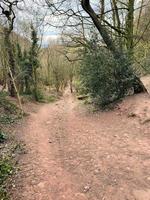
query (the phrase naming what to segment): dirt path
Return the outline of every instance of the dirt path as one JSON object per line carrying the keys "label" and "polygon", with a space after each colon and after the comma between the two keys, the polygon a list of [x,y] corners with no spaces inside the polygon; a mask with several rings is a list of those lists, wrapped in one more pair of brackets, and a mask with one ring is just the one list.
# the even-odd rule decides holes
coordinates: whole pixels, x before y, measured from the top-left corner
{"label": "dirt path", "polygon": [[113,111],[96,114],[87,114],[72,97],[66,94],[64,98],[57,103],[41,106],[36,113],[32,113],[27,122],[27,125],[21,130],[22,138],[25,142],[28,153],[21,157],[20,166],[20,171],[16,180],[16,187],[13,189],[12,200],[150,200],[150,137],[149,133],[150,125],[140,125],[137,119],[132,118],[128,118],[125,114],[121,114],[121,111]]}

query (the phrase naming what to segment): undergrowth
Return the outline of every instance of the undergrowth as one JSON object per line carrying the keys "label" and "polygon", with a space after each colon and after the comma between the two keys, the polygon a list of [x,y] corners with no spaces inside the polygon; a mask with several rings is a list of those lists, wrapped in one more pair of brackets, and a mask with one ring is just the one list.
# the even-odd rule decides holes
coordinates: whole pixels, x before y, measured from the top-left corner
{"label": "undergrowth", "polygon": [[[49,103],[53,102],[57,100],[57,96],[52,94],[44,94],[44,91],[43,94],[41,90],[38,94],[38,99],[36,101],[40,103]],[[29,95],[23,94],[22,98],[23,96],[23,103],[27,102],[31,101],[29,102],[34,102],[35,100],[33,95]]]}
{"label": "undergrowth", "polygon": [[18,148],[16,143],[13,138],[13,136],[11,136],[9,132],[12,127],[12,124],[22,117],[20,110],[17,106],[8,99],[7,98],[7,93],[1,92],[0,93],[0,200],[7,200],[9,199],[7,193],[7,188],[9,180],[8,178],[12,175],[14,168],[13,156],[11,155],[16,155],[16,151]]}
{"label": "undergrowth", "polygon": [[14,170],[13,165],[11,161],[11,158],[7,157],[8,158],[4,158],[0,160],[0,199],[3,200],[7,200],[9,199],[7,194],[7,190],[6,187],[5,182],[10,175],[12,175],[13,171]]}
{"label": "undergrowth", "polygon": [[10,158],[4,158],[4,159],[0,161],[0,185],[5,181],[8,176],[12,174],[13,170],[13,168],[12,164],[10,160]]}
{"label": "undergrowth", "polygon": [[6,97],[7,97],[7,94],[2,92],[0,94],[0,124],[2,124],[6,125],[14,123],[15,121],[21,118],[21,112],[19,108],[13,103],[9,101]]}

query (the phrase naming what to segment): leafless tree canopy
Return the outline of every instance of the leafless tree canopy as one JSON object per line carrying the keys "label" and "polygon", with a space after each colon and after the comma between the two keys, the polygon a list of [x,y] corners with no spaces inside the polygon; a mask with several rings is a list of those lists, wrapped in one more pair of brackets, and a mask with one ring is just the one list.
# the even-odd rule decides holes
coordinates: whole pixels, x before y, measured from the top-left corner
{"label": "leafless tree canopy", "polygon": [[[139,27],[142,10],[147,4],[144,0],[140,2],[135,0],[124,1],[108,0],[109,1],[103,0],[98,1],[82,0],[73,0],[75,1],[61,0],[57,1],[45,0],[46,3],[54,16],[62,20],[57,20],[61,23],[55,25],[68,29],[67,33],[72,30],[78,34],[82,35],[84,39],[86,29],[86,34],[90,28],[96,27],[100,34],[103,40],[109,49],[114,52],[118,55],[114,46],[114,41],[117,42],[120,49],[119,52],[122,48],[124,43],[126,48],[130,51],[136,45],[138,41],[141,36],[137,34],[138,31],[134,32],[134,27]],[[147,22],[145,29],[149,27],[150,22]],[[136,15],[136,21],[134,20]]]}

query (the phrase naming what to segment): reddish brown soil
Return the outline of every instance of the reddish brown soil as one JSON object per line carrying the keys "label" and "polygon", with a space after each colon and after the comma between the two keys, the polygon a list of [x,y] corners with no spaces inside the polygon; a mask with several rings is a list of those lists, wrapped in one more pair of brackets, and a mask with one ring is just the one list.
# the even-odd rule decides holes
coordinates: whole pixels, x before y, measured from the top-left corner
{"label": "reddish brown soil", "polygon": [[22,155],[19,164],[20,170],[17,175],[16,182],[11,197],[12,200],[150,200],[150,123],[146,114],[150,108],[150,99],[144,94],[127,98],[115,111],[101,112],[95,114],[87,112],[85,108],[71,96],[67,94],[60,100],[56,103],[39,106],[36,112],[32,112],[27,121],[24,127],[19,129],[21,139],[26,143],[27,154]]}

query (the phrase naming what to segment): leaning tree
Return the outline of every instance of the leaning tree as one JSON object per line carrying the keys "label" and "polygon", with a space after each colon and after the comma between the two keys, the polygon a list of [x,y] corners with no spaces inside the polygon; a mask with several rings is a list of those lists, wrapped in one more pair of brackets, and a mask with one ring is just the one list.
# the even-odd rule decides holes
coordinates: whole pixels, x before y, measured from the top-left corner
{"label": "leaning tree", "polygon": [[[121,94],[119,95],[123,96],[125,92],[124,88],[134,88],[134,92],[139,92],[143,90],[143,86],[139,78],[134,71],[132,67],[133,61],[134,52],[134,48],[139,40],[140,36],[136,34],[135,27],[139,27],[138,26],[135,22],[134,18],[136,14],[137,19],[138,17],[137,24],[140,21],[141,11],[146,4],[143,0],[139,6],[139,1],[133,0],[122,1],[120,0],[99,0],[95,1],[85,0],[76,0],[72,1],[66,0],[53,1],[49,0],[45,0],[52,14],[59,19],[59,27],[66,27],[70,30],[74,28],[78,29],[82,28],[86,29],[87,27],[94,26],[97,30],[103,42],[114,57],[116,61],[118,66],[115,73],[116,79],[121,79],[118,83],[120,86]],[[145,28],[148,28],[149,23]]]}

